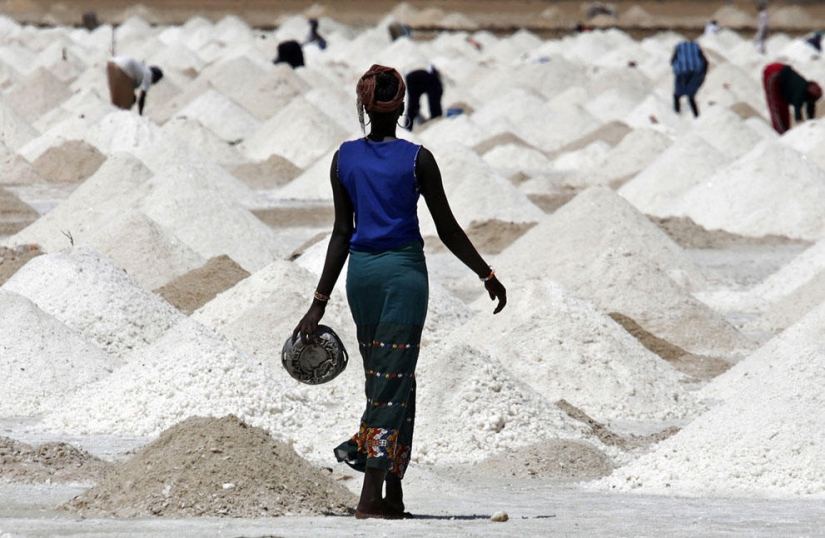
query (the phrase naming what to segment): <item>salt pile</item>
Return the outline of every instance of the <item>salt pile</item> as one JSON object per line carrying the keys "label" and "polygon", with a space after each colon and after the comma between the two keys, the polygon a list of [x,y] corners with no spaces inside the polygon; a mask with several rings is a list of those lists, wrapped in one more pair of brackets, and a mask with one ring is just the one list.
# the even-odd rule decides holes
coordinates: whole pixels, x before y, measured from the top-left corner
{"label": "salt pile", "polygon": [[698,268],[676,244],[651,222],[610,189],[603,187],[590,187],[526,233],[505,250],[496,262],[501,275],[513,274],[536,278],[552,278],[569,288],[580,297],[592,301],[604,312],[619,312],[630,317],[655,335],[694,353],[708,355],[726,355],[730,352],[750,348],[750,343],[731,326],[723,317],[692,297],[687,290],[701,288],[706,279]]}
{"label": "salt pile", "polygon": [[599,184],[611,185],[615,183],[619,184],[641,171],[661,153],[665,151],[673,142],[670,136],[652,128],[645,127],[633,129],[615,146],[602,159],[598,161],[588,170],[583,171],[574,181],[567,180],[572,186],[589,186]]}
{"label": "salt pile", "polygon": [[560,438],[589,441],[607,451],[582,424],[572,420],[558,408],[552,405],[480,349],[461,344],[445,343],[423,350],[416,373],[418,381],[416,411],[416,447],[413,453],[414,460],[423,463],[475,463],[492,454],[522,447],[546,439]]}
{"label": "salt pile", "polygon": [[[353,134],[343,130],[324,113],[300,97],[291,99],[290,103],[265,122],[237,147],[251,160],[264,160],[275,154],[285,158],[302,168],[306,168],[327,152],[336,147]],[[313,144],[308,144],[306,140],[312,140]],[[290,129],[283,129],[286,124]]]}
{"label": "salt pile", "polygon": [[58,319],[113,355],[123,358],[131,351],[150,344],[159,338],[184,317],[173,307],[141,286],[121,269],[90,248],[78,247],[52,252],[32,259],[3,284],[2,289],[20,294],[29,299],[42,310]]}
{"label": "salt pile", "polygon": [[233,346],[229,342],[201,324],[184,318],[151,345],[135,351],[129,358],[126,365],[118,369],[101,384],[90,384],[77,391],[61,405],[50,410],[40,425],[43,429],[82,434],[110,434],[130,436],[155,436],[165,429],[186,418],[199,415],[214,416],[234,414],[254,425],[268,428],[276,435],[283,435],[306,423],[313,423],[313,407],[319,409],[319,404],[309,406],[310,402],[294,385],[290,387],[286,379],[277,379],[270,370]]}
{"label": "salt pile", "polygon": [[743,156],[684,195],[677,210],[679,215],[690,217],[698,224],[708,229],[720,229],[741,235],[758,237],[771,234],[815,241],[825,237],[825,216],[821,210],[825,201],[825,171],[789,147],[764,141]]}
{"label": "salt pile", "polygon": [[69,197],[30,226],[8,239],[4,244],[37,243],[47,251],[63,249],[71,244],[64,233],[69,233],[81,243],[86,235],[94,233],[104,227],[112,215],[131,205],[137,197],[138,186],[150,178],[152,174],[143,163],[130,154],[118,153],[112,155],[98,168],[96,172],[74,190]]}
{"label": "salt pile", "polygon": [[[665,151],[648,164],[646,168],[617,190],[618,194],[625,198],[639,210],[645,214],[664,217],[674,215],[673,208],[680,196],[728,164],[730,160],[698,135],[688,133],[680,138]],[[691,162],[691,166],[684,165]]]}
{"label": "salt pile", "polygon": [[[537,222],[545,217],[544,213],[530,201],[504,177],[497,173],[474,152],[457,144],[452,144],[438,149],[434,154],[439,165],[446,194],[449,200],[463,200],[462,204],[450,204],[456,219],[466,227],[473,223],[496,219],[508,222]],[[419,214],[420,227],[422,235],[437,235],[435,225],[425,203],[421,199]]]}
{"label": "salt pile", "polygon": [[559,285],[545,280],[531,280],[517,283],[507,307],[495,317],[486,312],[480,313],[470,322],[453,333],[454,338],[484,349],[517,379],[522,379],[543,397],[550,401],[565,399],[598,421],[629,420],[665,420],[684,417],[691,412],[693,398],[685,389],[686,377],[676,371],[666,362],[646,349],[624,329],[592,305],[573,296]]}
{"label": "salt pile", "polygon": [[0,376],[3,380],[3,397],[0,401],[0,416],[36,416],[51,400],[59,404],[80,387],[108,376],[122,362],[105,352],[74,330],[39,308],[26,297],[0,287],[0,333],[2,337],[0,360]]}
{"label": "salt pile", "polygon": [[100,229],[91,234],[82,243],[104,255],[115,264],[122,268],[145,288],[153,289],[166,283],[172,279],[200,266],[204,263],[204,258],[179,240],[175,235],[164,229],[141,211],[127,210],[116,215]]}
{"label": "salt pile", "polygon": [[821,390],[823,373],[820,362],[824,349],[819,337],[822,327],[822,307],[798,323],[815,323],[819,329],[813,332],[802,330],[768,343],[717,380],[717,393],[725,394],[722,403],[693,421],[676,435],[655,446],[651,453],[616,471],[609,477],[595,483],[595,487],[683,496],[745,496],[778,497],[802,495],[814,498],[825,498],[825,463],[821,456],[825,442],[825,416],[820,411],[825,401]]}

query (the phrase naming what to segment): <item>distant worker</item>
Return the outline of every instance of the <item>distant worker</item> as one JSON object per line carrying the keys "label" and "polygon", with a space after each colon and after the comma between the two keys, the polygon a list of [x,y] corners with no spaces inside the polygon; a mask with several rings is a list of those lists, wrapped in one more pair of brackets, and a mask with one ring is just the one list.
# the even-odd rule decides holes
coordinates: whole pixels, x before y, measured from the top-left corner
{"label": "distant worker", "polygon": [[319,25],[319,21],[314,18],[309,19],[310,30],[307,38],[302,45],[316,44],[322,50],[326,49],[327,43],[325,39],[321,36],[318,30]]}
{"label": "distant worker", "polygon": [[707,23],[704,29],[704,35],[716,35],[721,30],[716,20],[712,20]]}
{"label": "distant worker", "polygon": [[[137,101],[138,111],[141,116],[145,106],[147,92],[151,86],[161,80],[163,73],[157,66],[148,66],[131,56],[114,56],[107,63],[107,79],[112,103],[119,108],[129,110]],[[135,96],[135,90],[139,90],[139,97]]]}
{"label": "distant worker", "polygon": [[694,97],[703,83],[708,69],[708,62],[700,46],[695,41],[684,41],[676,45],[671,59],[671,63],[675,78],[674,85],[674,110],[680,114],[680,100],[682,96],[686,96],[695,118],[700,114]]}
{"label": "distant worker", "polygon": [[803,122],[802,109],[804,104],[807,119],[815,119],[815,102],[822,97],[822,89],[816,82],[807,80],[788,65],[780,63],[772,63],[765,67],[763,74],[763,83],[772,124],[775,130],[781,135],[791,128],[789,107],[793,105],[795,122]]}
{"label": "distant worker", "polygon": [[427,68],[419,68],[407,72],[405,79],[407,87],[407,94],[408,102],[407,109],[409,124],[405,127],[411,131],[420,115],[420,101],[423,94],[427,95],[430,118],[426,119],[421,118],[420,122],[428,121],[443,115],[441,100],[443,95],[443,86],[440,73],[431,63]]}
{"label": "distant worker", "polygon": [[301,44],[294,40],[288,40],[278,44],[276,58],[272,61],[276,64],[281,63],[286,63],[292,67],[293,69],[304,66],[304,57]]}
{"label": "distant worker", "polygon": [[816,51],[820,52],[822,51],[821,44],[822,37],[823,31],[819,30],[815,31],[813,35],[805,40],[808,44],[812,46]]}
{"label": "distant worker", "polygon": [[766,42],[768,34],[768,15],[766,5],[764,1],[760,1],[759,3],[757,19],[757,29],[755,34],[753,40],[757,47],[758,51],[762,54],[766,54]]}
{"label": "distant worker", "polygon": [[392,42],[402,37],[411,37],[411,30],[408,26],[396,21],[391,23],[388,27],[388,31],[390,35]]}

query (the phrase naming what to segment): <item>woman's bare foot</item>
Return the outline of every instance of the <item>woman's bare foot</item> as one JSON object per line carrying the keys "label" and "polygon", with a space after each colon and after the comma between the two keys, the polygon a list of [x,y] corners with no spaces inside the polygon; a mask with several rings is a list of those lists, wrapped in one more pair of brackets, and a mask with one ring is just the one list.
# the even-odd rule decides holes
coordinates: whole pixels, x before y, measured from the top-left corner
{"label": "woman's bare foot", "polygon": [[404,514],[391,507],[383,500],[380,500],[369,503],[365,503],[364,507],[360,501],[355,511],[355,515],[356,519],[368,519],[372,518],[383,519],[405,519]]}
{"label": "woman's bare foot", "polygon": [[386,491],[386,495],[384,499],[388,507],[392,510],[401,515],[402,520],[412,518],[411,514],[404,511],[405,507],[403,500],[403,493],[402,482],[396,475],[387,475],[385,482]]}

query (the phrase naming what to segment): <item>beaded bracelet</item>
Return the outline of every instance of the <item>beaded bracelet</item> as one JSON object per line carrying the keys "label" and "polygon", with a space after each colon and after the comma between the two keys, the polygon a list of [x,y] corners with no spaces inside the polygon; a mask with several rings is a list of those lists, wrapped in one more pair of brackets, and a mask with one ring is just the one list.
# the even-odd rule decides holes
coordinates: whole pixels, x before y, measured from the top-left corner
{"label": "beaded bracelet", "polygon": [[322,294],[316,290],[314,293],[314,298],[322,302],[328,302],[330,298],[329,296]]}
{"label": "beaded bracelet", "polygon": [[490,267],[490,271],[488,275],[485,277],[479,277],[480,280],[485,283],[495,277],[495,272],[492,267]]}

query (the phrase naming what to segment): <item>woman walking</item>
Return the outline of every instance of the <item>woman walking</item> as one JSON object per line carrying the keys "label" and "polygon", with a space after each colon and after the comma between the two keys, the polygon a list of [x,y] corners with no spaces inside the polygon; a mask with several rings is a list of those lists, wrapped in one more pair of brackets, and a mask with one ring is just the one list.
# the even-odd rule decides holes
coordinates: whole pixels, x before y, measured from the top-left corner
{"label": "woman walking", "polygon": [[397,519],[412,517],[404,511],[402,480],[410,460],[415,416],[415,371],[428,302],[428,278],[417,214],[418,197],[422,195],[436,225],[439,238],[454,255],[478,275],[491,299],[499,301],[493,313],[501,312],[506,303],[506,291],[491,268],[479,254],[453,216],[445,194],[438,166],[430,150],[396,137],[396,126],[404,112],[405,82],[394,68],[374,65],[360,78],[356,88],[359,119],[364,132],[364,111],[369,117],[370,133],[362,138],[343,143],[332,159],[330,175],[334,201],[335,220],[323,268],[311,305],[292,334],[307,344],[323,316],[326,304],[345,263],[349,257],[346,290],[365,370],[366,407],[357,433],[335,449],[336,458],[365,473],[355,517]]}

